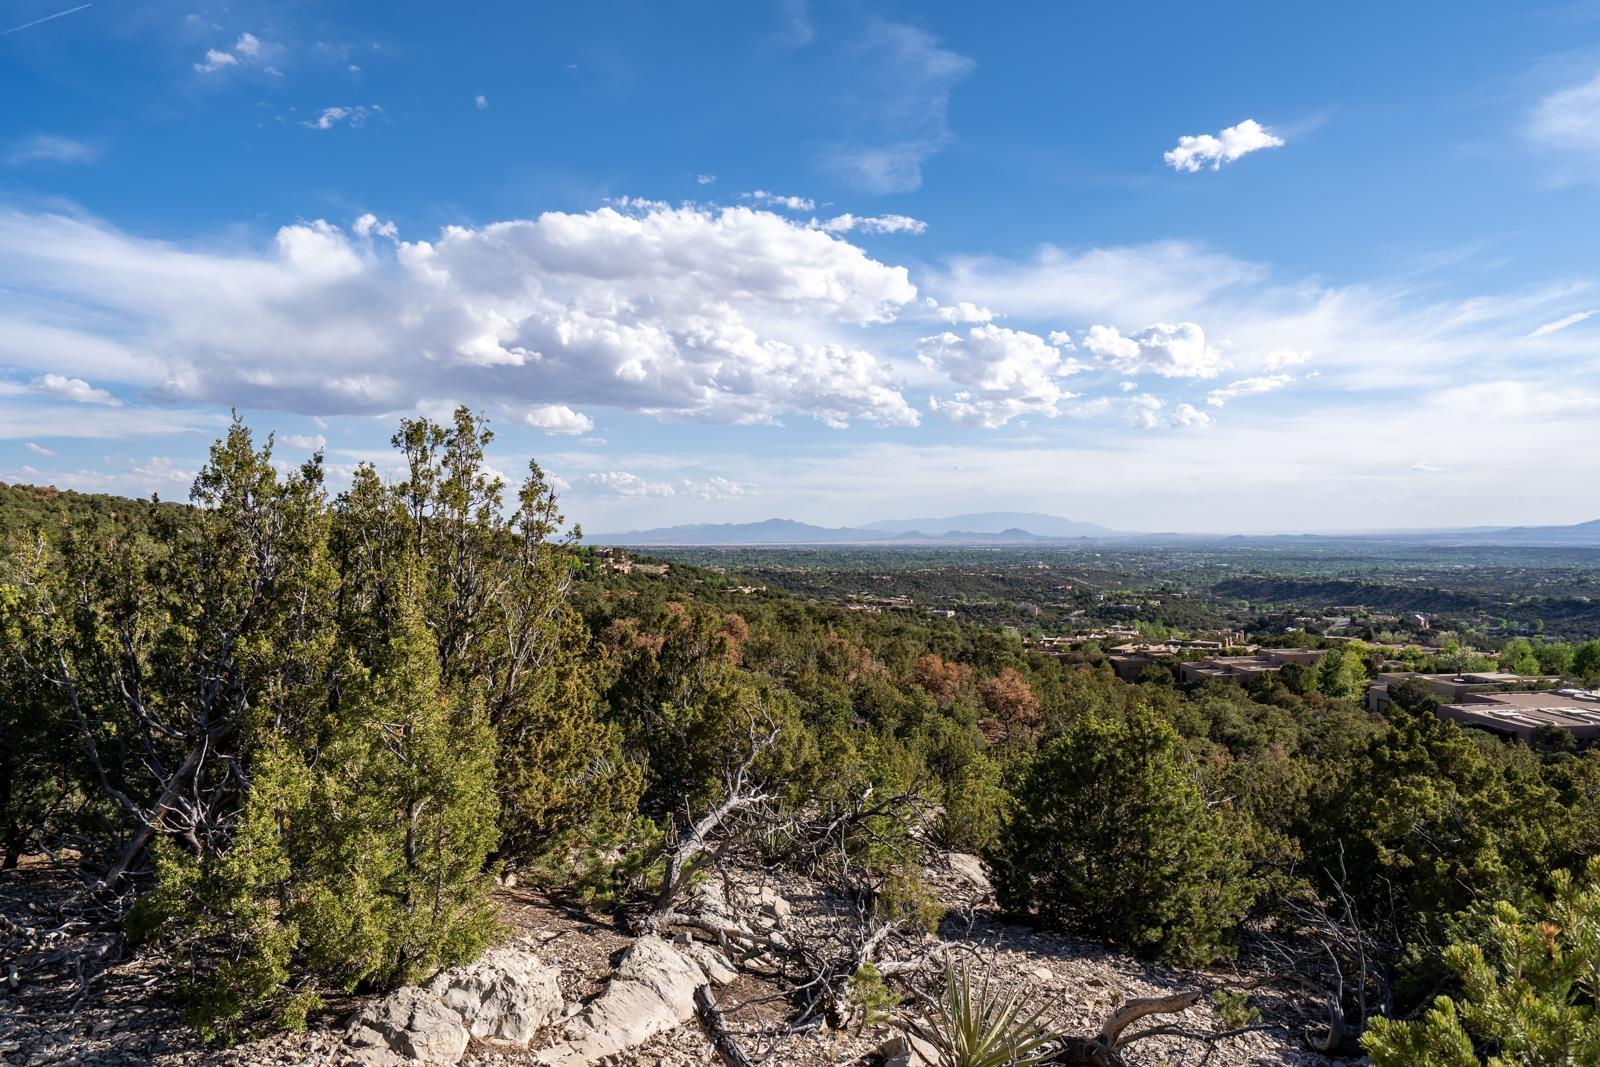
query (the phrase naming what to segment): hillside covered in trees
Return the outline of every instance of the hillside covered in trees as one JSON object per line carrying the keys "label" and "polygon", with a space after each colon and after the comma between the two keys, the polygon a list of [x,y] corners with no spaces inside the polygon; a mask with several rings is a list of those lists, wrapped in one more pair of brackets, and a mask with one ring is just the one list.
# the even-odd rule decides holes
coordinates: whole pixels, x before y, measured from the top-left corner
{"label": "hillside covered in trees", "polygon": [[[393,438],[406,475],[390,483],[367,465],[338,493],[327,486],[320,457],[287,471],[242,423],[217,442],[186,506],[0,486],[0,865],[17,881],[44,870],[72,872],[71,908],[172,959],[171,988],[204,1041],[220,1046],[299,1026],[342,997],[395,990],[475,959],[502,934],[496,886],[530,884],[637,937],[712,929],[685,905],[712,872],[731,867],[801,873],[851,904],[858,935],[841,955],[801,943],[746,945],[752,959],[783,957],[791,1014],[840,1028],[894,1014],[944,1049],[938,1004],[959,1009],[958,973],[928,872],[936,857],[981,856],[1002,918],[1189,969],[1248,964],[1326,1020],[1311,1043],[1331,1054],[1368,1050],[1376,1063],[1470,1063],[1500,1051],[1518,1063],[1596,1063],[1594,948],[1600,851],[1600,753],[1509,744],[1436,719],[1423,695],[1400,692],[1387,719],[1367,714],[1358,701],[1374,664],[1358,646],[1250,689],[1215,683],[1189,689],[1154,671],[1137,685],[1118,680],[1098,650],[1046,656],[1008,628],[965,619],[854,611],[688,566],[635,569],[573,537],[537,463],[512,487],[490,473],[488,425],[464,409],[448,425],[407,419]],[[948,1063],[1119,1062],[1118,1039],[1076,1044],[1044,1005],[1006,1058]],[[1251,1026],[1248,991],[1221,1000],[1240,1029]],[[1039,1037],[1047,1059],[1025,1059],[1023,1038]],[[736,958],[743,935],[711,930]]]}

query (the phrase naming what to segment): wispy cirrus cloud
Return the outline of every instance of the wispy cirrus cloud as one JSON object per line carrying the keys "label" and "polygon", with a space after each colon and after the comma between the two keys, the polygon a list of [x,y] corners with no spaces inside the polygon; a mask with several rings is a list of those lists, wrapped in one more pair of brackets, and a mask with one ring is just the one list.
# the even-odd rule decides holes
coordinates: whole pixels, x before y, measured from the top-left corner
{"label": "wispy cirrus cloud", "polygon": [[1528,334],[1528,338],[1536,338],[1559,332],[1587,320],[1598,312],[1594,309],[1573,313],[1556,320],[1542,324]]}
{"label": "wispy cirrus cloud", "polygon": [[941,46],[931,33],[907,24],[874,19],[852,49],[852,60],[863,87],[848,105],[852,133],[830,151],[826,163],[854,186],[873,193],[909,192],[921,187],[923,163],[950,143],[953,136],[947,120],[952,91],[977,68],[974,60]]}
{"label": "wispy cirrus cloud", "polygon": [[95,162],[101,155],[99,146],[88,141],[56,135],[36,134],[13,143],[5,155],[7,165],[17,167],[38,164],[83,164]]}
{"label": "wispy cirrus cloud", "polygon": [[1286,386],[1295,380],[1292,376],[1284,374],[1276,374],[1240,379],[1208,393],[1205,400],[1209,406],[1220,407],[1235,399],[1275,391]]}
{"label": "wispy cirrus cloud", "polygon": [[1524,129],[1525,134],[1536,143],[1581,161],[1588,168],[1578,176],[1591,180],[1600,180],[1600,74],[1595,74],[1588,79],[1548,93],[1535,104],[1528,116]]}

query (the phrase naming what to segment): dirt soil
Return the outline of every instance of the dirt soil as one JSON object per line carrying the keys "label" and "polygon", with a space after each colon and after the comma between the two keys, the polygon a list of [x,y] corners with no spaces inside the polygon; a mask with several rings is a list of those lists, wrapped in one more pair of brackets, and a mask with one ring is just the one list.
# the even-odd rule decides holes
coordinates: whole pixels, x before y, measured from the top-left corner
{"label": "dirt soil", "polygon": [[[342,1063],[342,1025],[362,1002],[356,997],[330,1002],[303,1033],[277,1035],[229,1050],[202,1047],[173,998],[173,963],[159,952],[133,949],[85,903],[84,882],[68,867],[34,864],[0,875],[0,1065],[264,1067],[325,1067]],[[1250,971],[1186,972],[1144,963],[1095,944],[1001,923],[984,887],[970,875],[943,868],[927,874],[948,911],[937,936],[1053,1005],[1050,1013],[1064,1033],[1092,1033],[1121,1001],[1193,988],[1209,991],[1249,981]],[[796,1009],[783,975],[756,966],[716,993],[727,1020],[751,1060],[777,1066],[876,1065],[877,1049],[896,1032],[889,1024],[833,1031],[816,1022],[794,1031],[788,1024]],[[499,889],[508,938],[525,939],[545,961],[560,968],[563,995],[571,1007],[598,995],[629,938],[614,923],[521,886]],[[1139,1042],[1127,1054],[1129,1064],[1152,1067],[1239,1067],[1272,1064],[1328,1065],[1330,1060],[1307,1049],[1302,1036],[1317,1025],[1306,1004],[1264,987],[1249,993],[1261,1020],[1256,1029],[1214,1042],[1174,1034]],[[721,1062],[697,1020],[608,1061],[612,1067],[681,1067]],[[848,909],[816,883],[786,876],[771,883],[794,908],[790,926],[804,937],[850,921]],[[1225,1030],[1208,997],[1180,1015],[1159,1019],[1198,1035]],[[484,1066],[531,1063],[531,1052],[474,1042],[463,1063]],[[937,968],[929,965],[924,981],[937,979]],[[553,1032],[534,1045],[552,1043]]]}

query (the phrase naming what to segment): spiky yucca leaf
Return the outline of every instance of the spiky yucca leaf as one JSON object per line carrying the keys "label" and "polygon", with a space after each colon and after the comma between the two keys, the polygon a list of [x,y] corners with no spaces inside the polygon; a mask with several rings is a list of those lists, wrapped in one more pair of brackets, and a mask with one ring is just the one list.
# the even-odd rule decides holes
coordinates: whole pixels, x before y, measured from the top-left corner
{"label": "spiky yucca leaf", "polygon": [[1043,1025],[1045,1010],[1042,1005],[1029,1010],[1026,996],[1020,989],[999,983],[993,985],[986,969],[976,989],[968,966],[947,964],[943,992],[938,998],[924,997],[929,1009],[924,1020],[910,1022],[910,1031],[937,1049],[940,1067],[1027,1067],[1045,1062],[1052,1050],[1054,1037]]}

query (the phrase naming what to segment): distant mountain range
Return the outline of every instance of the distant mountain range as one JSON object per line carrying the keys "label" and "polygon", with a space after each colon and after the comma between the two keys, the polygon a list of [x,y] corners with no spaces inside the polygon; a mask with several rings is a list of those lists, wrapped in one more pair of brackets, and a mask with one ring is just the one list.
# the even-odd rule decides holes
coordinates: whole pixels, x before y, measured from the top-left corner
{"label": "distant mountain range", "polygon": [[995,512],[958,515],[944,518],[928,518],[878,521],[864,525],[862,530],[896,534],[913,534],[935,537],[1018,532],[1046,538],[1111,537],[1124,536],[1118,532],[1097,524],[1077,521],[1041,513],[1023,512]]}
{"label": "distant mountain range", "polygon": [[[934,535],[913,528],[888,530],[877,525],[861,528],[828,528],[786,519],[775,519],[757,522],[733,524],[693,524],[612,534],[586,535],[585,541],[602,545],[722,546],[848,544],[910,544],[1047,543],[1060,537],[1044,537],[1017,527],[963,531],[950,525],[953,520],[930,520],[930,524],[942,528]],[[1102,529],[1088,524],[1075,524],[1056,518],[1056,523]],[[1108,531],[1102,536],[1117,536]]]}
{"label": "distant mountain range", "polygon": [[1163,543],[1247,542],[1280,543],[1285,540],[1326,540],[1472,546],[1600,547],[1600,519],[1568,526],[1531,526],[1286,535],[1241,535],[1125,532],[1090,523],[1039,513],[994,512],[931,518],[875,521],[859,527],[826,527],[780,518],[748,523],[694,524],[585,536],[591,544],[629,546],[764,546],[846,544],[869,545],[1059,545],[1064,543],[1109,542],[1124,544]]}

